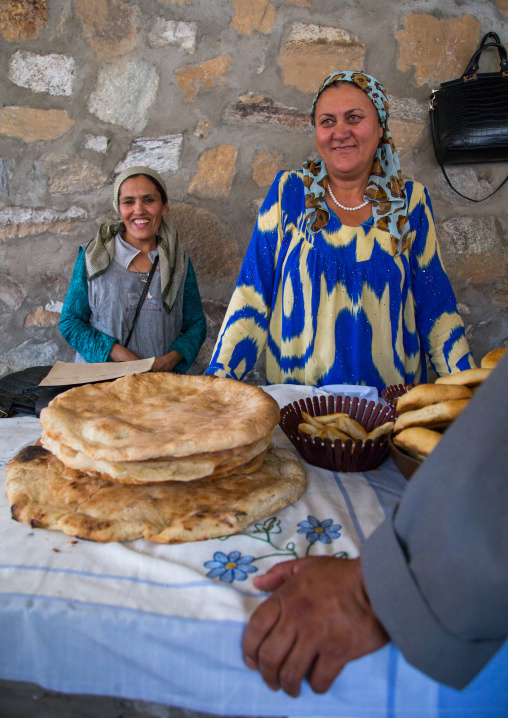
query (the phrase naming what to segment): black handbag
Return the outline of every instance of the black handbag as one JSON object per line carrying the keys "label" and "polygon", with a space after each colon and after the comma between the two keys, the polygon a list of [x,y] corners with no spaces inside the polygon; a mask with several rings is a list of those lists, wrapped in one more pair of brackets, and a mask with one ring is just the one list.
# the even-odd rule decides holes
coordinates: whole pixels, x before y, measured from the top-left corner
{"label": "black handbag", "polygon": [[[450,187],[459,195],[471,201],[483,201],[499,190],[508,179],[508,175],[500,186],[486,197],[480,200],[468,197],[457,190],[451,183],[444,168],[444,164],[461,164],[508,161],[508,60],[506,50],[496,32],[489,32],[484,37],[478,49],[471,58],[465,71],[461,77],[441,84],[440,89],[432,91],[429,103],[429,112],[432,137],[436,158]],[[490,49],[496,49],[501,63],[499,72],[478,73],[480,58],[483,52]]]}

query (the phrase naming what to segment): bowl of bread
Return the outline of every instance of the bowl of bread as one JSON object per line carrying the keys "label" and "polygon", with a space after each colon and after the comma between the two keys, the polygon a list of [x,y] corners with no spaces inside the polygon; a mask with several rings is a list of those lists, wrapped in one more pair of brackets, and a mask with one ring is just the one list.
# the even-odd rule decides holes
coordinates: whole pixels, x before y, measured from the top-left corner
{"label": "bowl of bread", "polygon": [[389,454],[388,435],[393,427],[394,411],[390,407],[357,397],[328,395],[330,396],[308,397],[292,402],[281,409],[281,428],[303,458],[310,464],[334,471],[348,472],[373,470],[378,467]]}
{"label": "bowl of bread", "polygon": [[388,438],[389,449],[393,459],[402,474],[409,479],[422,463],[433,451],[448,428],[466,407],[477,389],[488,377],[507,349],[498,349],[490,352],[482,359],[480,368],[468,369],[446,376],[440,377],[433,383],[421,384],[404,388],[396,399],[395,408],[396,415],[393,430]]}

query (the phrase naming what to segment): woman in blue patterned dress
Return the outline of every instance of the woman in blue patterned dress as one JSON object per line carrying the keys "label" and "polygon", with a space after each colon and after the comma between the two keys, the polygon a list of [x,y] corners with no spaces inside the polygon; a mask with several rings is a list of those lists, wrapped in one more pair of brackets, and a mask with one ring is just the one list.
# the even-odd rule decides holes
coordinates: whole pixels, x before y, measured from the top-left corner
{"label": "woman in blue patterned dress", "polygon": [[335,72],[326,79],[315,96],[311,113],[320,160],[306,162],[301,170],[279,172],[262,206],[207,373],[243,380],[266,347],[266,383],[289,383],[313,385],[348,384],[376,386],[380,391],[391,384],[427,381],[427,357],[438,376],[474,367],[454,293],[441,261],[429,194],[418,182],[404,182],[388,125],[388,104],[384,87],[370,75],[354,72]]}

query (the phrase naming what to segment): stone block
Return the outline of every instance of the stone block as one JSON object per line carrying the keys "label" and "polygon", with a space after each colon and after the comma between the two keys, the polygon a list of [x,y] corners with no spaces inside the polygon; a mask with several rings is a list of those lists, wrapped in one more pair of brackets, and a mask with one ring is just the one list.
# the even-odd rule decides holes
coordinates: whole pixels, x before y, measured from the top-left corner
{"label": "stone block", "polygon": [[202,138],[208,135],[212,127],[211,123],[207,119],[199,121],[193,134],[198,137]]}
{"label": "stone block", "polygon": [[288,2],[294,5],[301,7],[311,7],[312,5],[311,0],[286,0],[286,2]]}
{"label": "stone block", "polygon": [[26,293],[23,287],[6,274],[0,274],[0,301],[8,310],[15,311],[20,308],[26,296]]}
{"label": "stone block", "polygon": [[463,15],[459,17],[439,18],[429,14],[418,14],[411,12],[403,17],[404,29],[398,32],[396,36],[399,48],[397,67],[403,73],[415,67],[415,78],[417,86],[424,84],[435,84],[458,77],[463,73],[470,58],[479,44],[481,24],[473,15]]}
{"label": "stone block", "polygon": [[232,63],[232,58],[228,55],[222,55],[206,61],[200,65],[193,65],[183,68],[179,68],[175,74],[175,79],[186,100],[189,101],[194,101],[198,92],[201,87],[209,87],[219,85],[225,83],[225,77],[228,73]]}
{"label": "stone block", "polygon": [[497,234],[493,217],[456,217],[439,224],[437,230],[444,264],[452,281],[470,281],[474,284],[482,284],[504,276],[507,272],[507,262]]}
{"label": "stone block", "polygon": [[23,324],[24,327],[43,327],[54,326],[58,324],[60,319],[60,313],[49,311],[42,307],[37,307],[36,310],[27,316]]}
{"label": "stone block", "polygon": [[88,134],[85,139],[85,148],[98,152],[103,153],[107,151],[109,143],[109,139],[105,136],[98,136]]}
{"label": "stone block", "polygon": [[203,309],[208,323],[213,327],[220,327],[224,319],[228,305],[224,303],[215,301],[205,300],[203,303]]}
{"label": "stone block", "polygon": [[409,122],[422,123],[428,123],[428,118],[429,114],[428,107],[428,102],[420,103],[414,98],[403,98],[392,95],[388,93],[387,96],[389,104],[390,119],[389,122],[391,123],[392,118]]}
{"label": "stone block", "polygon": [[159,81],[159,76],[154,66],[142,60],[134,60],[124,61],[100,68],[96,89],[89,97],[88,108],[90,112],[106,122],[119,125],[136,133],[141,132],[147,123],[149,110],[156,97]]}
{"label": "stone block", "polygon": [[79,207],[71,206],[68,210],[64,211],[42,208],[7,207],[0,211],[0,242],[12,238],[19,238],[36,235],[45,232],[68,233],[86,219],[86,212]]}
{"label": "stone block", "polygon": [[508,0],[496,0],[497,5],[501,12],[505,13],[504,14],[508,15]]}
{"label": "stone block", "polygon": [[4,158],[0,158],[0,193],[4,194],[5,196],[10,197],[9,167],[9,161]]}
{"label": "stone block", "polygon": [[[474,168],[468,165],[459,165],[455,166],[446,166],[446,172],[451,182],[458,191],[465,195],[474,199],[479,200],[491,193],[494,188],[488,180],[478,175]],[[461,197],[450,188],[441,170],[437,169],[435,172],[435,184],[443,200],[455,205],[471,206],[471,202],[467,199]]]}
{"label": "stone block", "polygon": [[28,143],[39,141],[50,141],[61,137],[73,126],[74,122],[64,110],[42,110],[28,107],[10,106],[0,107],[0,134],[21,139]]}
{"label": "stone block", "polygon": [[324,79],[333,71],[339,68],[346,70],[363,70],[366,45],[357,38],[341,28],[328,27],[295,23],[286,44],[282,49],[277,62],[281,68],[283,81],[286,86],[293,86],[303,92],[310,93],[315,93]]}
{"label": "stone block", "polygon": [[6,364],[10,373],[18,371],[34,366],[38,366],[53,365],[58,358],[58,347],[56,343],[52,341],[48,341],[38,344],[32,340],[27,340],[0,356],[0,362]]}
{"label": "stone block", "polygon": [[203,197],[210,197],[215,198],[228,196],[230,191],[237,157],[237,150],[235,146],[229,145],[223,145],[217,148],[205,151],[200,157],[196,174],[189,184],[187,191]]}
{"label": "stone block", "polygon": [[181,135],[168,135],[157,138],[138,138],[132,143],[131,147],[124,160],[115,167],[115,172],[120,172],[129,167],[136,165],[143,165],[148,166],[162,174],[169,172],[176,172],[180,165],[180,158],[183,136]]}
{"label": "stone block", "polygon": [[69,56],[57,54],[40,55],[25,51],[19,50],[11,56],[9,63],[9,79],[16,84],[37,93],[46,93],[56,96],[60,95],[67,96],[72,95],[75,70],[75,60]]}
{"label": "stone block", "polygon": [[252,92],[248,92],[240,96],[233,106],[227,109],[223,119],[235,122],[249,120],[265,124],[274,124],[284,126],[291,128],[300,128],[312,131],[310,116],[308,112],[303,112],[295,108],[286,106],[276,102],[272,99]]}
{"label": "stone block", "polygon": [[426,127],[425,123],[417,122],[411,122],[394,119],[390,119],[389,124],[390,130],[395,146],[400,154],[412,150],[418,144],[422,137]]}
{"label": "stone block", "polygon": [[197,23],[193,22],[180,22],[159,17],[155,22],[152,30],[148,36],[148,42],[153,47],[163,47],[169,45],[177,45],[182,49],[192,54],[195,50],[196,44]]}
{"label": "stone block", "polygon": [[76,0],[74,7],[74,13],[81,23],[84,37],[94,53],[101,58],[121,55],[136,49],[136,28],[139,15],[139,9],[137,5],[130,5],[120,0]]}
{"label": "stone block", "polygon": [[108,176],[104,173],[96,166],[89,162],[78,157],[73,157],[61,154],[54,154],[49,156],[43,161],[48,175],[48,188],[51,193],[61,193],[86,192],[104,187],[108,181]]}
{"label": "stone block", "polygon": [[[175,202],[169,201],[168,221],[177,229],[179,238],[185,250],[189,255],[196,273],[198,283],[202,295],[217,301],[229,301],[232,289],[237,279],[241,263],[241,259],[237,239],[215,214],[186,203]],[[216,314],[210,310],[210,319],[216,320]]]}
{"label": "stone block", "polygon": [[31,40],[37,37],[39,31],[45,27],[47,23],[47,18],[48,0],[3,0],[0,4],[0,35],[6,40],[13,42]]}
{"label": "stone block", "polygon": [[232,0],[232,7],[234,11],[234,16],[231,24],[238,34],[243,35],[250,35],[256,31],[270,35],[276,14],[275,6],[267,0]]}
{"label": "stone block", "polygon": [[252,168],[252,178],[259,187],[270,186],[278,172],[284,169],[288,169],[288,165],[284,161],[282,156],[265,151],[261,151],[255,156]]}

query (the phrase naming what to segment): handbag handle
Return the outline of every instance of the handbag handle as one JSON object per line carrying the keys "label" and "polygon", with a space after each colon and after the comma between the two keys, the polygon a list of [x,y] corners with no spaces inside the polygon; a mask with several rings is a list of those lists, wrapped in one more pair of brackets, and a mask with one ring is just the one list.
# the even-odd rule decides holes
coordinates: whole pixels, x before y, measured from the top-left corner
{"label": "handbag handle", "polygon": [[478,72],[480,57],[484,50],[491,48],[497,48],[499,54],[500,64],[500,72],[504,75],[508,75],[508,58],[506,48],[500,43],[495,42],[483,44],[483,40],[479,48],[474,54],[470,60],[462,76],[462,78],[466,81],[473,79],[477,72]]}
{"label": "handbag handle", "polygon": [[454,187],[445,170],[444,164],[440,162],[439,164],[443,174],[448,184],[453,191],[460,196],[470,201],[477,202],[481,202],[493,196],[500,189],[501,189],[508,180],[508,176],[504,179],[502,183],[493,191],[485,197],[478,199],[473,198],[469,197],[462,193]]}
{"label": "handbag handle", "polygon": [[157,255],[153,263],[145,285],[136,309],[135,315],[127,338],[124,345],[127,348],[131,338],[136,322],[150,285],[153,276],[159,260],[159,256]]}
{"label": "handbag handle", "polygon": [[502,44],[499,36],[496,32],[492,31],[489,31],[483,38],[481,42],[479,48],[483,47],[486,43],[488,38],[491,37],[493,38],[492,42],[499,44]]}

